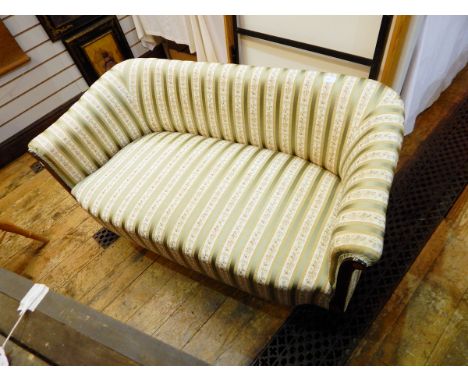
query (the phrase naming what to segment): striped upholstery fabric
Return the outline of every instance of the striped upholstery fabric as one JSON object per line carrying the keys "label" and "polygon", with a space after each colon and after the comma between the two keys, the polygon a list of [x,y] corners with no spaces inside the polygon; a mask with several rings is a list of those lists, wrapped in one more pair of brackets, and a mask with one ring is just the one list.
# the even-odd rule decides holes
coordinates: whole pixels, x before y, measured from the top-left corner
{"label": "striped upholstery fabric", "polygon": [[327,263],[322,261],[330,242],[332,218],[339,181],[335,175],[303,159],[283,153],[187,133],[161,132],[147,135],[127,146],[105,165],[73,188],[72,193],[82,206],[109,228],[132,239],[143,246],[165,255],[174,261],[255,294],[286,303],[310,302],[323,297],[320,292],[329,292]]}
{"label": "striped upholstery fabric", "polygon": [[[310,71],[150,59],[135,59],[119,64],[102,76],[64,116],[30,143],[30,149],[50,165],[73,191],[80,203],[109,228],[190,267],[255,294],[286,304],[313,302],[326,307],[333,293],[340,264],[349,257],[370,266],[381,256],[388,194],[402,141],[403,103],[394,91],[375,81],[343,75]],[[223,185],[228,188],[215,195],[212,190]],[[256,174],[249,178],[249,168]],[[196,240],[189,235],[196,230]]]}

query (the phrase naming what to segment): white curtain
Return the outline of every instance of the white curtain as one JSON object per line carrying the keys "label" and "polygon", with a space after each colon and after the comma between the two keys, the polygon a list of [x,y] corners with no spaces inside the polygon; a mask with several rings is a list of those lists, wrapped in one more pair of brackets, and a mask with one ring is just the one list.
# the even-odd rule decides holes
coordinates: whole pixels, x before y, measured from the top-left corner
{"label": "white curtain", "polygon": [[149,49],[153,49],[159,42],[159,36],[180,44],[188,45],[192,54],[196,52],[198,61],[216,62],[227,63],[227,53],[225,40],[224,21],[223,16],[159,16],[155,15],[151,16],[145,15],[143,16],[132,16],[135,24],[137,34],[143,45]]}
{"label": "white curtain", "polygon": [[401,96],[405,102],[406,119],[405,124],[405,133],[409,134],[413,130],[416,118],[419,114],[432,104],[449,85],[458,72],[468,63],[468,16],[426,16],[419,37],[412,55],[410,64],[404,80]]}

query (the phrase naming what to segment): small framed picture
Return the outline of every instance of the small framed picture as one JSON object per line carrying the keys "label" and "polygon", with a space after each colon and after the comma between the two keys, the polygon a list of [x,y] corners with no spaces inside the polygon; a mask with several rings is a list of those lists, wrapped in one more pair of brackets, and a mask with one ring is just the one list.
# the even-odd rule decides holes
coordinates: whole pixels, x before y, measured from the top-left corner
{"label": "small framed picture", "polygon": [[104,16],[92,15],[44,15],[40,16],[36,16],[42,25],[49,37],[53,42],[57,41],[66,36],[98,19]]}
{"label": "small framed picture", "polygon": [[133,55],[116,16],[106,16],[90,26],[65,39],[64,43],[70,54],[77,65],[87,83],[90,85],[114,65],[129,58],[133,58]]}

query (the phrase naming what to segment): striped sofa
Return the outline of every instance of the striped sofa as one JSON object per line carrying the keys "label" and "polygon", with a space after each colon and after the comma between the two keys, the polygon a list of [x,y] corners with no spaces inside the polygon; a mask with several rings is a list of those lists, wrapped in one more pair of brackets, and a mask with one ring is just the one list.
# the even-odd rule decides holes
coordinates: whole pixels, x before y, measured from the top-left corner
{"label": "striped sofa", "polygon": [[345,309],[362,270],[378,261],[382,252],[387,201],[402,140],[403,104],[396,92],[375,81],[349,76],[311,71],[152,59],[132,59],[119,64],[106,73],[54,124],[29,143],[29,150],[49,168],[82,206],[105,227],[184,266],[263,298],[290,305],[312,303],[327,308]]}

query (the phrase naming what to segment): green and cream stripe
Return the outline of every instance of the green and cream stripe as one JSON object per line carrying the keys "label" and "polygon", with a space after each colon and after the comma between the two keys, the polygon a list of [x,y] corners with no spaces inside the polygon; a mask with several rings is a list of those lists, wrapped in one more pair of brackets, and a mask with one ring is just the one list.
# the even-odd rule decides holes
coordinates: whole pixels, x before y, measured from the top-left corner
{"label": "green and cream stripe", "polygon": [[54,124],[30,143],[30,149],[52,167],[70,188],[80,204],[107,227],[184,265],[252,293],[283,303],[292,304],[313,302],[326,307],[334,291],[338,269],[344,259],[353,258],[371,266],[381,256],[388,196],[402,140],[403,103],[394,91],[375,81],[337,74],[311,71],[149,59],[134,59],[118,64],[96,81],[77,103]]}
{"label": "green and cream stripe", "polygon": [[[311,229],[320,219],[332,223],[327,217],[335,204],[325,202],[334,199],[339,182],[337,177],[315,165],[298,157],[222,140],[181,133],[158,132],[148,135],[133,142],[119,152],[116,157],[77,185],[72,192],[82,206],[92,213],[105,225],[183,265],[194,268],[249,292],[285,303],[293,303],[299,299],[300,288],[294,288],[301,282],[306,284],[310,272],[319,274],[325,251],[317,256],[318,244],[330,242],[329,232],[321,228],[316,231]],[[268,270],[263,290],[257,291],[255,278],[261,261]],[[276,248],[270,248],[268,258],[264,258],[265,249],[278,225],[283,232]],[[325,290],[329,287],[325,275],[319,278],[325,282],[321,289]]]}

